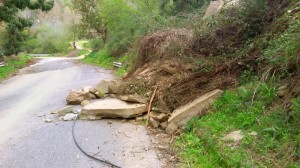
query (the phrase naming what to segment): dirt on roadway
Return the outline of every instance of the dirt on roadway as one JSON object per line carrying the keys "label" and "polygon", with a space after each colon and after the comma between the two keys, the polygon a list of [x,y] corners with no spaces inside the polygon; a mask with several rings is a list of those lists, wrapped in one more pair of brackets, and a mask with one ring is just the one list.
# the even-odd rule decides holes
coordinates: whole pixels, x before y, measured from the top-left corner
{"label": "dirt on roadway", "polygon": [[[103,69],[78,63],[76,59],[68,58],[42,58],[36,64],[21,70],[17,76],[5,81],[0,84],[0,167],[11,168],[75,168],[108,167],[108,166],[88,158],[79,151],[73,141],[71,132],[73,122],[59,121],[55,115],[51,115],[50,112],[65,106],[65,98],[70,90],[84,86],[97,84],[101,80],[110,80],[114,78],[111,72]],[[150,139],[144,127],[117,120],[101,120],[99,121],[79,121],[75,129],[76,135],[79,142],[84,149],[91,154],[97,157],[106,159],[122,167],[135,168],[157,168],[162,166],[153,147]],[[51,118],[53,122],[49,123],[45,123],[45,116]]]}

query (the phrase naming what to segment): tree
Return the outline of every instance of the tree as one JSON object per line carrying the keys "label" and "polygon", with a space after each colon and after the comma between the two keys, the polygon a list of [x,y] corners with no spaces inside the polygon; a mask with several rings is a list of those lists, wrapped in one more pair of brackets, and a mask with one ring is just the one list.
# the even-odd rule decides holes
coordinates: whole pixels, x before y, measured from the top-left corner
{"label": "tree", "polygon": [[102,16],[99,14],[101,13],[100,10],[101,1],[97,0],[72,0],[73,4],[73,8],[81,15],[81,25],[79,26],[81,29],[82,30],[89,31],[85,33],[91,34],[96,33],[96,34],[101,36],[104,43],[106,43],[108,36],[108,31],[107,26],[104,21]]}
{"label": "tree", "polygon": [[[160,6],[161,6],[161,10],[165,11],[167,10],[173,14],[176,14],[180,12],[189,12],[194,10],[195,9],[200,8],[206,4],[207,4],[212,0],[162,0]],[[167,9],[167,6],[171,6],[171,11]]]}
{"label": "tree", "polygon": [[18,15],[18,12],[27,8],[34,10],[40,9],[43,11],[47,11],[51,10],[54,4],[54,0],[0,0],[0,22],[4,22],[6,26],[6,41],[3,47],[4,49],[4,54],[7,55],[18,54],[21,50],[22,45],[25,37],[23,32],[26,28],[31,27],[33,23],[32,20],[23,18]]}

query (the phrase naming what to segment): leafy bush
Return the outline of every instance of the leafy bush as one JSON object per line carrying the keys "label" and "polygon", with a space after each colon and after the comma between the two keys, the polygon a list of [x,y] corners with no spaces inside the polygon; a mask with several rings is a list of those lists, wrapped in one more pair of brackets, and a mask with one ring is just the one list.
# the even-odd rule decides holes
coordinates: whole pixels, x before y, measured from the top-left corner
{"label": "leafy bush", "polygon": [[70,32],[67,31],[69,30],[63,29],[55,29],[45,25],[43,25],[37,30],[33,36],[29,37],[29,38],[25,43],[25,50],[30,53],[39,53],[37,54],[44,53],[48,54],[59,53],[66,53],[71,49],[70,46],[71,46],[70,42],[72,38]]}

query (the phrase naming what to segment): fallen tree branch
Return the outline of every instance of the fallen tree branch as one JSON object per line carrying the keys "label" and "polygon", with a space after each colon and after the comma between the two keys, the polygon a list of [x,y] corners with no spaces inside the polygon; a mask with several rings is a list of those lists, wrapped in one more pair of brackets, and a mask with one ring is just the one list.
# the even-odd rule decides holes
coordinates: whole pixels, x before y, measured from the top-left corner
{"label": "fallen tree branch", "polygon": [[158,87],[157,85],[153,93],[148,106],[148,110],[147,119],[146,126],[150,125],[149,124],[150,116],[150,114],[152,103],[154,99],[156,92],[158,88]]}

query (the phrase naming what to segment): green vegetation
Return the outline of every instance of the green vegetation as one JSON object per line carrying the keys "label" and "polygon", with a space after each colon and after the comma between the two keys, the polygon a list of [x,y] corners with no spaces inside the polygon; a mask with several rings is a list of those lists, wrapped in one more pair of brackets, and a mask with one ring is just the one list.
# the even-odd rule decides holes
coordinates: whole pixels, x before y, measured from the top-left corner
{"label": "green vegetation", "polygon": [[43,25],[42,25],[31,35],[25,43],[24,48],[28,53],[41,54],[41,53],[50,54],[55,54],[60,53],[64,55],[68,53],[73,50],[73,49],[70,42],[72,38],[71,33],[67,32],[69,30],[65,29],[56,29],[49,26]]}
{"label": "green vegetation", "polygon": [[80,50],[77,54],[77,56],[86,55],[90,53],[90,51],[86,49],[84,49]]}
{"label": "green vegetation", "polygon": [[[276,91],[275,87],[268,83],[262,83],[254,82],[238,88],[234,91],[226,91],[222,97],[214,103],[214,108],[208,115],[201,118],[192,120],[186,127],[182,137],[177,139],[176,146],[180,151],[179,154],[185,163],[181,165],[184,167],[188,165],[192,167],[283,167],[299,167],[300,146],[299,135],[300,122],[299,117],[299,98],[292,100],[293,105],[288,113],[282,106],[276,106],[273,108],[269,108],[271,104],[276,97]],[[241,142],[229,142],[221,139],[227,134],[237,130],[242,130],[244,137]],[[258,134],[251,135],[251,131]]]}
{"label": "green vegetation", "polygon": [[19,57],[6,58],[8,59],[5,61],[5,65],[4,67],[0,67],[0,80],[6,79],[11,74],[17,71],[17,70],[22,68],[25,67],[25,66],[31,58],[27,55],[23,55]]}
{"label": "green vegetation", "polygon": [[[251,28],[245,32],[245,44],[237,48],[233,48],[229,45],[230,49],[234,50],[234,56],[242,58],[249,54],[254,50],[259,53],[256,68],[246,65],[247,67],[240,75],[240,85],[235,89],[225,91],[224,95],[215,102],[212,108],[208,111],[208,115],[194,119],[186,125],[181,136],[177,138],[174,146],[177,150],[181,159],[180,167],[292,167],[300,167],[300,113],[299,108],[300,98],[299,92],[296,92],[298,83],[300,42],[300,13],[291,12],[299,8],[291,3],[283,16],[275,19],[270,26],[265,19],[254,27],[248,24]],[[237,142],[225,140],[222,138],[230,132],[240,130],[244,136],[241,142]],[[278,97],[277,93],[280,83],[286,83],[290,87],[288,92],[282,97]],[[261,18],[266,17],[268,13],[263,14],[259,12],[247,12],[245,16],[256,19],[259,18],[247,14],[253,14],[260,13]],[[262,2],[255,1],[250,1],[255,8],[261,10]],[[222,56],[229,58],[233,56],[230,52]],[[246,23],[242,19],[238,19],[242,23]],[[254,10],[248,7],[248,11]]]}
{"label": "green vegetation", "polygon": [[32,20],[21,17],[18,14],[19,11],[28,8],[32,10],[35,10],[40,9],[43,11],[48,11],[53,7],[54,3],[54,1],[41,0],[33,2],[29,0],[3,0],[5,1],[0,1],[0,22],[4,21],[5,23],[6,30],[5,35],[6,40],[4,46],[3,44],[4,54],[7,55],[13,55],[13,54],[17,55],[21,50],[23,43],[25,39],[26,33],[27,28],[31,27],[33,23]]}

